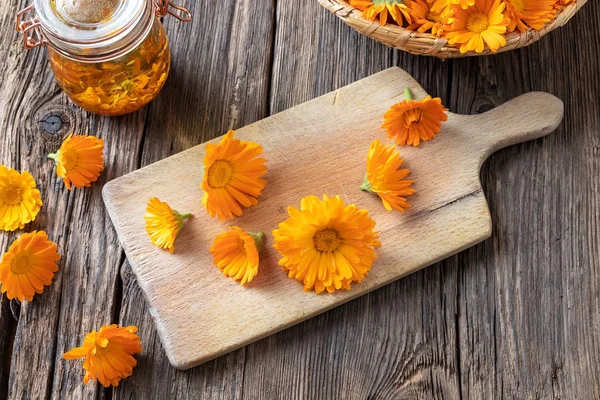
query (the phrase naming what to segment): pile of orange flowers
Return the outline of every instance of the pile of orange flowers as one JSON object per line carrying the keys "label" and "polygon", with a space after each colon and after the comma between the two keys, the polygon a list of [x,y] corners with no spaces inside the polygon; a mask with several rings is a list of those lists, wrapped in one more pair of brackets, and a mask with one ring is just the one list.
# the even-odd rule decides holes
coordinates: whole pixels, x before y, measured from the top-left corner
{"label": "pile of orange flowers", "polygon": [[362,17],[372,21],[378,20],[381,25],[392,23],[420,33],[430,33],[437,37],[445,37],[451,45],[459,45],[461,54],[468,51],[483,52],[486,45],[493,53],[506,44],[505,34],[512,32],[524,32],[529,29],[540,30],[555,18],[559,9],[576,0],[349,0],[350,5],[362,11]]}
{"label": "pile of orange flowers", "polygon": [[[281,255],[279,263],[290,277],[302,283],[305,291],[328,292],[351,289],[351,283],[360,283],[365,279],[377,257],[375,249],[381,246],[375,222],[366,210],[345,202],[338,196],[309,196],[300,199],[300,208],[288,207],[289,217],[273,230],[274,247]],[[245,209],[256,205],[267,184],[265,177],[267,169],[262,147],[258,143],[241,141],[230,130],[219,143],[207,145],[201,187],[204,192],[201,202],[210,216],[223,221],[241,217]],[[32,231],[21,235],[2,256],[0,263],[0,289],[10,300],[29,301],[51,284],[59,268],[60,255],[56,244],[42,231]],[[106,387],[119,385],[120,380],[131,375],[137,362],[133,355],[142,351],[136,326],[107,325],[87,334],[82,345],[62,355],[67,360],[83,358],[84,383],[94,380]],[[404,211],[410,207],[407,198],[415,193],[409,170],[402,167],[403,160],[394,145],[374,140],[366,151],[366,171],[361,189],[379,196],[386,210]],[[414,99],[407,88],[404,101],[393,106],[385,113],[382,127],[396,144],[417,146],[436,137],[448,115],[439,98]],[[224,275],[244,284],[250,283],[259,272],[260,254],[265,236],[263,232],[250,232],[236,226],[216,236],[210,249],[215,265]],[[68,135],[57,152],[47,156],[56,162],[56,173],[68,189],[88,187],[97,180],[104,168],[104,141],[95,137]],[[27,171],[20,172],[0,165],[0,230],[9,231],[20,229],[35,220],[43,204],[34,177]],[[179,212],[157,198],[150,198],[145,213],[146,230],[150,240],[154,245],[173,253],[177,237],[192,214]]]}

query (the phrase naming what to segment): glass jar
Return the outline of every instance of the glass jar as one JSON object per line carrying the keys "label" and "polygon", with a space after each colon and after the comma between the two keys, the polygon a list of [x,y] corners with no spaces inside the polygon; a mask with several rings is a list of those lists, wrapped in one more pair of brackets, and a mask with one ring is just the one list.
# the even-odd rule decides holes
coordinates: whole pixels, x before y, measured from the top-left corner
{"label": "glass jar", "polygon": [[[34,0],[34,3],[17,14],[17,30],[24,35],[25,47],[29,49],[47,45],[50,64],[59,85],[74,103],[88,111],[104,115],[121,115],[133,112],[148,104],[161,90],[167,78],[170,67],[170,55],[169,42],[160,18],[169,14],[183,21],[191,21],[191,14],[187,9],[171,4],[169,0]],[[24,20],[28,13],[36,14],[32,19]]]}

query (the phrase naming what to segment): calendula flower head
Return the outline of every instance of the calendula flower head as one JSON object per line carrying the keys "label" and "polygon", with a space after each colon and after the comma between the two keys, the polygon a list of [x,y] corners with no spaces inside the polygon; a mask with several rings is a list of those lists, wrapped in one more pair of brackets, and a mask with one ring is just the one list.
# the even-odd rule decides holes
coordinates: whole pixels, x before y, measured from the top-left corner
{"label": "calendula flower head", "polygon": [[405,92],[406,99],[400,103],[394,105],[385,113],[382,127],[387,133],[390,139],[394,139],[399,146],[407,145],[418,146],[421,140],[426,141],[433,139],[441,130],[442,122],[447,120],[446,108],[443,107],[440,98],[432,98],[429,96],[421,100],[413,100],[410,90],[407,88]]}
{"label": "calendula flower head", "polygon": [[520,32],[525,32],[530,27],[536,30],[540,30],[549,22],[554,19],[557,9],[555,8],[557,0],[505,0],[506,4],[506,14],[510,21],[508,25],[508,31],[511,32],[516,29]]}
{"label": "calendula flower head", "polygon": [[9,249],[2,257],[0,264],[0,278],[1,292],[7,294],[8,299],[14,299],[32,301],[34,294],[43,294],[44,286],[50,286],[58,268],[57,263],[60,258],[56,244],[49,240],[46,232],[33,232],[24,234],[11,245]]}
{"label": "calendula flower head", "polygon": [[68,189],[71,190],[73,185],[76,188],[89,187],[91,183],[96,181],[104,169],[104,141],[94,136],[73,136],[71,133],[62,144],[58,152],[54,154],[49,154],[48,157],[56,161],[57,167],[56,166],[57,175],[61,178]]}
{"label": "calendula flower head", "polygon": [[190,213],[182,214],[177,211],[172,209],[167,203],[161,201],[157,198],[153,197],[148,200],[145,217],[146,225],[146,231],[152,243],[156,246],[160,248],[169,250],[170,254],[174,252],[174,243],[184,224],[184,221],[192,216]]}
{"label": "calendula flower head", "polygon": [[362,17],[371,21],[379,18],[380,25],[386,25],[389,15],[400,26],[404,26],[404,19],[408,23],[412,22],[410,14],[404,0],[350,0],[350,5],[362,11]]}
{"label": "calendula flower head", "polygon": [[267,168],[265,164],[266,160],[259,157],[263,151],[261,146],[252,142],[244,142],[234,138],[234,131],[229,131],[217,145],[211,144],[206,145],[206,154],[204,160],[204,176],[201,188],[204,192],[203,204],[211,217],[217,216],[221,221],[243,215],[242,207],[248,207],[258,204],[258,199],[267,182],[262,177],[266,174]]}
{"label": "calendula flower head", "polygon": [[363,185],[361,189],[378,195],[381,199],[385,208],[389,211],[393,209],[403,211],[410,207],[405,197],[413,195],[416,191],[410,187],[414,181],[404,179],[410,172],[408,168],[400,169],[403,161],[399,153],[394,146],[382,144],[376,139],[370,146],[367,159],[367,172],[365,176]]}
{"label": "calendula flower head", "polygon": [[142,351],[140,338],[136,333],[138,329],[134,326],[121,327],[114,324],[101,327],[99,331],[93,331],[87,334],[81,347],[77,347],[62,355],[64,359],[69,360],[84,358],[83,367],[85,369],[84,384],[88,384],[90,379],[99,382],[105,387],[118,386],[120,380],[131,376],[137,362],[133,355]]}
{"label": "calendula flower head", "polygon": [[460,52],[464,54],[468,51],[483,52],[486,44],[491,51],[495,52],[501,47],[506,45],[505,35],[510,20],[504,16],[505,4],[504,0],[477,0],[474,5],[468,6],[465,10],[459,6],[453,6],[454,16],[453,22],[450,29],[445,35],[451,45],[460,44]]}
{"label": "calendula flower head", "polygon": [[288,276],[304,283],[304,291],[314,291],[321,293],[326,290],[330,293],[340,289],[350,290],[352,282],[361,282],[370,270],[376,257],[374,248],[380,246],[378,234],[374,232],[375,221],[370,218],[367,211],[359,208],[355,205],[345,205],[340,196],[330,197],[324,195],[322,200],[315,196],[309,196],[302,199],[300,209],[288,207],[289,218],[280,224],[273,232],[275,243],[273,247],[283,256],[279,262],[288,272]]}
{"label": "calendula flower head", "polygon": [[413,23],[406,28],[410,30],[415,30],[422,33],[429,32],[435,36],[440,37],[444,31],[452,22],[453,10],[448,0],[406,0]]}
{"label": "calendula flower head", "polygon": [[210,251],[214,258],[215,265],[227,276],[239,281],[243,285],[252,281],[258,272],[259,264],[259,254],[261,250],[264,237],[262,232],[255,233],[247,232],[236,226],[230,230],[218,235],[215,239]]}
{"label": "calendula flower head", "polygon": [[33,177],[29,172],[25,171],[21,173],[13,169],[0,165],[0,230],[11,231],[24,228],[25,224],[34,221],[42,205],[43,205],[40,192],[36,187],[36,183]]}

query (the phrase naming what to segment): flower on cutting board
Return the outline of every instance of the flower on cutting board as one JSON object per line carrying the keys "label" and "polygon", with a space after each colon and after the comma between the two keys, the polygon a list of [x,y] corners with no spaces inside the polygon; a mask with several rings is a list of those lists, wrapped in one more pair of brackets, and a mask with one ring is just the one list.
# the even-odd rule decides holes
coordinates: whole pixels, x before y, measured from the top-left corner
{"label": "flower on cutting board", "polygon": [[45,286],[50,286],[58,268],[57,262],[60,258],[56,244],[49,240],[47,234],[42,231],[36,231],[24,234],[17,239],[3,256],[0,262],[0,278],[1,292],[7,294],[8,299],[14,299],[32,301],[34,294],[42,294]]}
{"label": "flower on cutting board", "polygon": [[530,27],[537,30],[542,29],[546,24],[554,19],[557,11],[556,6],[557,0],[506,0],[506,14],[510,21],[508,25],[508,31],[512,33],[516,29],[520,32],[525,32]]}
{"label": "flower on cutting board", "polygon": [[373,21],[378,18],[381,26],[386,25],[389,16],[400,26],[404,26],[404,20],[406,20],[409,25],[412,22],[410,12],[409,14],[408,9],[403,0],[349,0],[350,5],[362,11],[361,16],[371,21]]}
{"label": "flower on cutting board", "polygon": [[152,243],[156,246],[163,249],[169,250],[170,254],[174,252],[174,243],[184,224],[184,221],[192,216],[190,213],[182,214],[177,211],[172,209],[166,202],[162,202],[158,198],[154,197],[148,200],[145,217],[146,225],[146,231]]}
{"label": "flower on cutting board", "polygon": [[258,199],[267,182],[262,178],[266,173],[267,169],[264,158],[259,157],[263,151],[261,146],[253,142],[245,142],[234,138],[234,131],[230,130],[223,138],[219,144],[207,144],[204,161],[204,175],[201,187],[204,192],[202,202],[211,217],[217,216],[221,221],[243,215],[242,207],[248,207],[258,204]]}
{"label": "flower on cutting board", "polygon": [[367,170],[362,188],[362,190],[377,194],[381,199],[386,210],[391,211],[392,209],[400,211],[411,208],[405,197],[413,195],[416,191],[410,187],[414,181],[405,179],[410,172],[408,168],[400,169],[403,161],[399,153],[394,146],[382,144],[379,140],[375,140],[370,146],[367,158]]}
{"label": "flower on cutting board", "polygon": [[506,39],[503,35],[506,33],[509,20],[503,13],[507,4],[501,0],[477,0],[475,4],[464,9],[459,6],[454,6],[454,17],[453,22],[449,30],[445,35],[451,45],[460,44],[460,52],[464,54],[468,51],[483,52],[486,44],[491,51],[495,52],[501,47],[506,46]]}
{"label": "flower on cutting board", "polygon": [[136,333],[138,329],[134,326],[121,327],[114,324],[101,327],[99,331],[93,331],[87,334],[81,347],[77,347],[62,355],[64,359],[69,360],[84,358],[83,367],[85,369],[84,384],[88,384],[90,379],[99,382],[105,387],[118,386],[120,380],[131,376],[137,362],[133,354],[142,352],[141,341]]}
{"label": "flower on cutting board", "polygon": [[283,256],[278,263],[288,271],[288,276],[304,283],[304,291],[314,291],[321,293],[326,290],[330,293],[340,289],[350,290],[352,281],[359,284],[369,272],[376,257],[374,248],[381,245],[378,239],[378,234],[374,232],[375,221],[369,217],[368,212],[353,205],[345,205],[340,196],[330,197],[324,195],[322,200],[315,196],[309,196],[302,199],[300,209],[288,207],[289,218],[280,224],[273,232],[275,243],[273,247]]}
{"label": "flower on cutting board", "polygon": [[429,96],[421,100],[413,100],[410,90],[407,88],[405,92],[406,99],[399,103],[394,105],[385,113],[382,127],[387,133],[390,139],[395,139],[396,143],[401,146],[406,145],[418,146],[421,140],[426,141],[433,139],[441,130],[442,123],[448,119],[446,112],[448,109],[444,108],[440,98],[432,98]]}
{"label": "flower on cutting board", "polygon": [[252,281],[258,272],[259,264],[259,254],[261,250],[264,237],[262,232],[255,233],[247,232],[236,226],[230,230],[220,234],[216,237],[210,251],[214,258],[215,265],[227,276],[239,281],[243,285]]}
{"label": "flower on cutting board", "polygon": [[13,169],[0,165],[0,230],[11,231],[24,228],[25,224],[34,221],[42,206],[41,193],[36,187],[36,183],[33,177],[29,172],[25,171],[21,173]]}
{"label": "flower on cutting board", "polygon": [[96,181],[104,169],[104,141],[94,136],[73,136],[71,133],[62,144],[58,152],[53,154],[49,154],[48,158],[55,160],[57,165],[56,169],[58,177],[62,179],[67,188],[71,190],[73,185],[76,188],[89,187],[91,183]]}

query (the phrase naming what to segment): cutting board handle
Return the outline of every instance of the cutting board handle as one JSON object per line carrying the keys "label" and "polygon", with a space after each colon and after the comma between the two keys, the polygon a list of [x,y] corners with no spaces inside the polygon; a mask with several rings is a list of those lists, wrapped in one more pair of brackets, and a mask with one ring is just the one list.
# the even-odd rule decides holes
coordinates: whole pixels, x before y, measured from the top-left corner
{"label": "cutting board handle", "polygon": [[479,132],[473,132],[481,141],[485,155],[484,159],[496,151],[508,146],[542,137],[547,135],[556,129],[563,119],[564,109],[563,101],[552,95],[542,92],[530,92],[509,101],[483,114],[471,116],[478,119]]}

